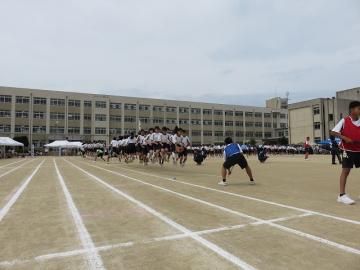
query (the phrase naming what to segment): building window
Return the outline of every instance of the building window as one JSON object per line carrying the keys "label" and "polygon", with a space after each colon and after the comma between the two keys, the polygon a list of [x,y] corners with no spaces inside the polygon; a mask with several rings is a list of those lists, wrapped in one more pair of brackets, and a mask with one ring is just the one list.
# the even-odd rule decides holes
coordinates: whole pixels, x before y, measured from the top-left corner
{"label": "building window", "polygon": [[163,107],[161,106],[153,106],[153,111],[156,112],[163,112]]}
{"label": "building window", "polygon": [[329,122],[330,121],[334,121],[334,115],[333,114],[329,114],[328,117]]}
{"label": "building window", "polygon": [[233,111],[231,111],[227,110],[226,112],[225,110],[225,115],[228,116],[233,116]]}
{"label": "building window", "polygon": [[135,104],[125,104],[124,107],[125,110],[136,110],[137,109],[137,105]]}
{"label": "building window", "polygon": [[203,125],[207,126],[211,126],[212,124],[212,120],[203,120]]}
{"label": "building window", "polygon": [[110,108],[113,109],[121,109],[122,105],[121,107],[121,103],[110,103]]}
{"label": "building window", "polygon": [[137,122],[136,121],[136,117],[134,116],[125,116],[124,118],[124,122],[131,123]]}
{"label": "building window", "polygon": [[243,127],[243,121],[235,121],[235,126],[239,127]]}
{"label": "building window", "polygon": [[84,114],[83,117],[84,121],[91,121],[92,119],[92,115],[90,114]]}
{"label": "building window", "polygon": [[272,133],[270,132],[265,132],[264,134],[265,138],[269,138],[272,137]]}
{"label": "building window", "polygon": [[11,130],[11,126],[9,125],[0,124],[0,133],[9,133]]}
{"label": "building window", "polygon": [[33,126],[33,133],[46,133],[46,126]]}
{"label": "building window", "polygon": [[194,125],[201,125],[201,121],[199,120],[191,120],[191,124]]}
{"label": "building window", "polygon": [[201,109],[197,108],[192,108],[191,111],[192,114],[201,114]]}
{"label": "building window", "polygon": [[225,131],[225,136],[228,137],[233,137],[233,133],[234,135],[233,131]]}
{"label": "building window", "polygon": [[29,112],[27,111],[16,111],[15,113],[15,117],[18,118],[28,118],[29,116]]}
{"label": "building window", "polygon": [[180,107],[179,109],[179,113],[189,113],[189,108],[184,107]]}
{"label": "building window", "polygon": [[16,103],[19,104],[28,104],[30,102],[30,98],[25,96],[16,96]]}
{"label": "building window", "polygon": [[148,105],[139,105],[139,111],[149,111],[150,110],[150,106]]}
{"label": "building window", "polygon": [[98,108],[106,108],[107,106],[106,107],[106,102],[104,101],[96,101],[95,103],[95,107]]}
{"label": "building window", "polygon": [[166,107],[166,111],[168,112],[172,112],[176,113],[177,112],[177,108],[175,107]]}
{"label": "building window", "polygon": [[191,132],[192,136],[196,137],[197,136],[201,136],[201,132],[202,131],[194,130]]}
{"label": "building window", "polygon": [[27,125],[15,125],[15,132],[18,133],[28,133],[29,131],[29,126]]}
{"label": "building window", "polygon": [[313,108],[313,114],[316,115],[320,114],[320,107],[318,106],[314,107]]}
{"label": "building window", "polygon": [[104,114],[95,114],[95,121],[106,121],[106,115]]}
{"label": "building window", "polygon": [[68,116],[68,120],[80,120],[80,114],[78,113],[69,113]]}
{"label": "building window", "polygon": [[314,128],[315,130],[319,130],[321,126],[320,123],[321,122],[314,122]]}
{"label": "building window", "polygon": [[235,116],[243,116],[243,112],[241,111],[235,111]]}
{"label": "building window", "polygon": [[145,124],[150,123],[150,118],[148,117],[139,117],[139,120],[141,124]]}
{"label": "building window", "polygon": [[285,123],[280,123],[280,128],[287,128],[287,124]]}
{"label": "building window", "polygon": [[95,134],[99,135],[103,135],[106,134],[106,128],[99,127],[95,127]]}
{"label": "building window", "polygon": [[0,117],[3,118],[10,118],[11,116],[11,111],[9,110],[0,110]]}
{"label": "building window", "polygon": [[223,132],[221,131],[215,131],[214,133],[215,137],[223,137]]}
{"label": "building window", "polygon": [[87,135],[91,134],[91,128],[89,127],[84,127],[83,129],[83,133]]}
{"label": "building window", "polygon": [[271,113],[264,113],[264,118],[271,118]]}
{"label": "building window", "polygon": [[110,121],[113,122],[122,122],[122,117],[118,115],[110,115]]}
{"label": "building window", "polygon": [[255,127],[262,127],[262,122],[255,122]]}
{"label": "building window", "polygon": [[68,106],[71,107],[80,107],[81,102],[79,101],[81,100],[68,100]]}
{"label": "building window", "polygon": [[167,118],[166,121],[167,124],[177,124],[177,120],[173,118]]}
{"label": "building window", "polygon": [[203,131],[203,136],[208,137],[212,137],[212,131]]}
{"label": "building window", "polygon": [[233,121],[226,121],[225,124],[225,126],[233,126]]}
{"label": "building window", "polygon": [[264,125],[265,128],[271,128],[272,127],[272,123],[270,122],[265,122]]}
{"label": "building window", "polygon": [[180,119],[179,122],[180,125],[187,125],[189,122],[189,120],[185,119]]}
{"label": "building window", "polygon": [[80,127],[68,127],[68,134],[80,134]]}
{"label": "building window", "polygon": [[53,120],[64,120],[65,118],[65,114],[63,113],[55,112],[51,112],[50,115],[50,119]]}
{"label": "building window", "polygon": [[0,95],[0,103],[11,103],[12,101],[12,96],[8,95]]}
{"label": "building window", "polygon": [[236,131],[235,134],[236,137],[243,137],[243,135],[244,135],[242,131]]}
{"label": "building window", "polygon": [[221,110],[214,110],[214,115],[223,115],[223,111]]}
{"label": "building window", "polygon": [[248,138],[252,138],[254,136],[253,132],[249,131],[246,132],[246,137]]}
{"label": "building window", "polygon": [[245,112],[245,116],[248,117],[253,117],[253,112]]}
{"label": "building window", "polygon": [[245,125],[247,127],[253,127],[254,125],[254,123],[252,122],[246,122]]}
{"label": "building window", "polygon": [[262,113],[260,112],[255,112],[255,114],[254,114],[256,118],[261,118],[262,117]]}
{"label": "building window", "polygon": [[53,106],[65,106],[65,100],[63,99],[59,99],[51,98],[50,101],[50,105]]}
{"label": "building window", "polygon": [[89,101],[85,100],[84,103],[84,107],[92,107],[92,101]]}
{"label": "building window", "polygon": [[262,138],[262,132],[255,132],[255,138]]}
{"label": "building window", "polygon": [[215,126],[223,126],[223,121],[219,120],[215,120],[214,123]]}
{"label": "building window", "polygon": [[132,133],[135,134],[136,133],[136,129],[125,129],[124,132],[124,134],[128,136],[129,135]]}
{"label": "building window", "polygon": [[47,99],[45,98],[38,97],[34,97],[33,100],[34,105],[46,105],[47,103]]}
{"label": "building window", "polygon": [[50,133],[53,134],[64,134],[64,127],[52,126],[50,128]]}
{"label": "building window", "polygon": [[211,115],[212,114],[212,110],[210,109],[203,109],[203,115]]}
{"label": "building window", "polygon": [[121,134],[121,128],[110,128],[109,131],[111,135],[116,135]]}
{"label": "building window", "polygon": [[161,124],[165,121],[161,118],[159,118],[155,117],[154,119],[153,117],[153,123],[156,124]]}
{"label": "building window", "polygon": [[283,119],[285,119],[286,118],[286,114],[280,114],[280,118]]}
{"label": "building window", "polygon": [[33,118],[36,119],[45,119],[46,117],[46,113],[44,112],[33,112]]}

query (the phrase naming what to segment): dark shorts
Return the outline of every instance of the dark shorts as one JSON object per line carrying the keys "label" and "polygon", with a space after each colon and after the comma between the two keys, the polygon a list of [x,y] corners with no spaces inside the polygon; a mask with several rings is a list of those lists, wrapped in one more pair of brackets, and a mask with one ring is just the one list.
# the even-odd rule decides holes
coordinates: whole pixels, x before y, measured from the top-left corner
{"label": "dark shorts", "polygon": [[243,155],[243,154],[239,153],[241,154],[236,154],[227,158],[223,165],[224,168],[229,169],[235,165],[239,165],[242,169],[246,168],[248,164],[247,161]]}
{"label": "dark shorts", "polygon": [[161,149],[165,149],[169,150],[170,148],[169,144],[165,143],[163,143]]}
{"label": "dark shorts", "polygon": [[360,152],[343,151],[342,155],[343,159],[342,164],[342,168],[353,168],[354,166],[357,168],[359,168],[360,166]]}
{"label": "dark shorts", "polygon": [[153,149],[154,151],[161,150],[162,146],[161,144],[153,144]]}
{"label": "dark shorts", "polygon": [[185,147],[184,150],[182,152],[178,153],[178,156],[181,157],[187,157],[188,151]]}
{"label": "dark shorts", "polygon": [[128,143],[127,149],[127,153],[130,154],[135,154],[136,152],[136,147],[134,143],[130,143],[129,145]]}

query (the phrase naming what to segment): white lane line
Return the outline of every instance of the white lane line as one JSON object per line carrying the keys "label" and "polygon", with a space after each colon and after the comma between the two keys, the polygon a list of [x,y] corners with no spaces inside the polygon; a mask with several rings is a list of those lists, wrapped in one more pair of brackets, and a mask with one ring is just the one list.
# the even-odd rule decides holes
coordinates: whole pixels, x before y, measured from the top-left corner
{"label": "white lane line", "polygon": [[[90,166],[120,176],[127,179],[141,183],[172,194],[212,207],[218,209],[222,211],[260,222],[265,223],[270,226],[277,228],[283,231],[291,233],[324,244],[337,248],[346,252],[360,255],[360,250],[338,243],[316,236],[297,230],[281,225],[269,222],[267,222],[263,219],[248,215],[238,211],[234,210],[215,204],[196,198],[177,192],[152,184],[146,182],[139,179],[133,178],[115,171],[110,170],[97,166],[88,164]],[[305,213],[310,215],[311,213]],[[71,163],[73,166],[76,166]]]}
{"label": "white lane line", "polygon": [[[34,261],[41,262],[47,261],[52,259],[65,258],[84,254],[89,251],[86,249],[79,249],[75,250],[48,254],[38,256],[32,259],[22,260],[4,261],[0,262],[0,266],[6,267],[32,262]],[[119,248],[124,248],[136,245],[141,245],[148,244],[156,242],[176,240],[190,237],[190,235],[181,233],[182,234],[178,234],[160,237],[151,238],[140,241],[133,241],[125,242],[109,245],[100,246],[95,248],[95,250],[100,251],[106,251]],[[309,216],[309,214],[302,214],[300,215],[296,215],[285,217],[278,218],[267,220],[263,223],[259,222],[255,222],[244,224],[235,225],[216,228],[199,231],[195,231],[191,234],[204,235],[210,235],[214,233],[240,229],[245,227],[252,226],[258,226],[264,224],[267,222],[273,222],[284,221]]]}
{"label": "white lane line", "polygon": [[45,161],[44,159],[35,169],[31,174],[31,175],[26,178],[23,183],[17,190],[10,199],[5,205],[4,207],[0,209],[0,223],[6,215],[14,204],[15,204],[17,200],[21,195],[30,182],[34,176],[38,171],[40,167]]}
{"label": "white lane line", "polygon": [[255,268],[239,258],[223,249],[215,244],[205,239],[198,235],[193,235],[192,231],[177,223],[171,219],[131,196],[116,188],[102,180],[98,177],[88,172],[76,165],[66,160],[64,160],[68,163],[93,179],[99,183],[105,186],[114,192],[118,194],[142,208],[151,214],[162,220],[164,222],[182,232],[201,244],[207,248],[211,250],[230,262],[239,267],[246,270],[253,270],[257,268]]}
{"label": "white lane line", "polygon": [[69,209],[73,218],[82,246],[89,252],[86,252],[88,269],[105,269],[103,262],[100,256],[96,250],[95,251],[95,246],[91,237],[84,224],[80,214],[75,204],[69,191],[66,186],[65,182],[60,172],[55,159],[53,159],[57,176],[58,176],[59,181],[66,199],[66,202]]}
{"label": "white lane line", "polygon": [[1,174],[0,173],[0,178],[1,178],[7,175],[20,168],[29,163],[33,161],[34,160],[30,160],[25,162],[24,163],[9,170]]}
{"label": "white lane line", "polygon": [[0,165],[0,169],[6,167],[7,167],[11,165],[19,163],[25,160],[21,160],[19,161],[13,162],[6,164],[5,164],[1,166]]}
{"label": "white lane line", "polygon": [[[218,189],[208,187],[183,181],[178,180],[149,173],[141,172],[123,167],[122,165],[121,168],[123,170],[131,171],[131,172],[147,176],[152,176],[161,179],[167,180],[173,182],[191,186],[212,191],[233,196],[239,197],[241,198],[259,202],[280,207],[294,210],[302,212],[309,213],[320,216],[328,218],[357,225],[360,225],[360,221],[345,218],[316,211],[292,206],[271,201],[261,199],[236,193],[226,191]],[[89,165],[89,162],[78,161],[84,163]]]}

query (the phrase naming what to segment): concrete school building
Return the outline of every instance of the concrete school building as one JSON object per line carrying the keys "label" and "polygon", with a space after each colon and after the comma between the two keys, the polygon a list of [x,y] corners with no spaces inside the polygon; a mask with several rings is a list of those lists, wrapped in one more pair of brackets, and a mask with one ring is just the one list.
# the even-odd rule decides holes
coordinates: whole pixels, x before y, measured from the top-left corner
{"label": "concrete school building", "polygon": [[137,132],[140,126],[144,129],[156,126],[166,126],[172,129],[177,125],[186,130],[194,145],[222,143],[226,136],[233,137],[235,141],[242,143],[254,138],[258,141],[273,139],[287,135],[288,110],[284,108],[284,100],[274,98],[268,107],[259,107],[169,100],[80,93],[8,87],[0,87],[0,136],[27,136],[30,142],[39,147],[54,140],[64,139],[88,142],[95,140],[109,142],[114,136],[128,135],[132,132]]}
{"label": "concrete school building", "polygon": [[350,102],[356,100],[360,100],[360,87],[349,89],[336,92],[335,96],[331,98],[320,98],[289,104],[288,108],[289,112],[289,142],[293,144],[303,143],[308,135],[311,142],[315,142],[327,139],[329,138],[329,132],[338,122],[341,119],[348,114],[348,107]]}

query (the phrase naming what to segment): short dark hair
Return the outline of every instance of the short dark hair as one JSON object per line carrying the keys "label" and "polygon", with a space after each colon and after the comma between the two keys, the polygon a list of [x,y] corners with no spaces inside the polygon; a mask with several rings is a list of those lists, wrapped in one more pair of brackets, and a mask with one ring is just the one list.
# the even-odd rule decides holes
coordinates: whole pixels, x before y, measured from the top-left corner
{"label": "short dark hair", "polygon": [[233,141],[231,137],[229,137],[225,138],[225,142],[224,140],[225,144],[231,144]]}
{"label": "short dark hair", "polygon": [[354,101],[350,102],[349,106],[349,110],[352,110],[353,108],[360,107],[360,101]]}

